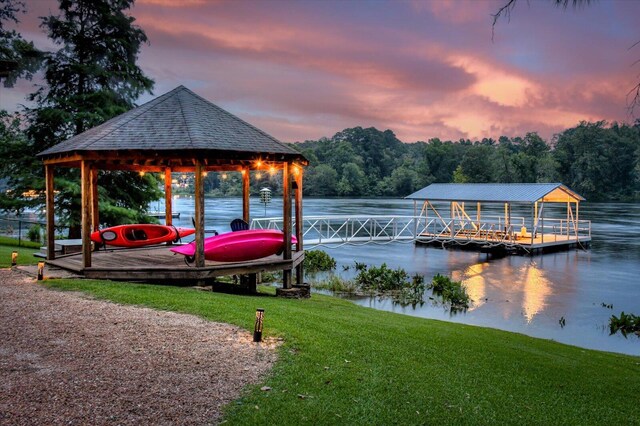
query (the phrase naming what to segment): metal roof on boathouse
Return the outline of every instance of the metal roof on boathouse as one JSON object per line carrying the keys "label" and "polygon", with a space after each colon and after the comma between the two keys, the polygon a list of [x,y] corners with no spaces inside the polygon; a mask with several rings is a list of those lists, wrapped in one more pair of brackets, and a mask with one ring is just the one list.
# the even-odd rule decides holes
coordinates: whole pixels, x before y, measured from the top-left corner
{"label": "metal roof on boathouse", "polygon": [[560,202],[575,202],[584,201],[584,198],[563,184],[559,183],[472,183],[458,184],[434,183],[404,198],[416,200],[451,201],[525,203],[533,203],[537,201]]}

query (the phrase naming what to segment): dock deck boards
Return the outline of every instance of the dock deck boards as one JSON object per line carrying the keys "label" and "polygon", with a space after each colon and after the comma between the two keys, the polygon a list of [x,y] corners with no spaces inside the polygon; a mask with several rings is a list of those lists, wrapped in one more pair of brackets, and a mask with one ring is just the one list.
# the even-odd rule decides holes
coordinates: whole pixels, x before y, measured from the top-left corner
{"label": "dock deck boards", "polygon": [[520,247],[527,250],[535,250],[549,248],[553,247],[570,246],[578,244],[589,244],[592,238],[588,236],[580,236],[580,237],[552,234],[539,234],[532,240],[530,236],[516,236],[512,238],[507,238],[504,234],[495,232],[491,234],[474,235],[473,233],[459,233],[453,236],[448,235],[423,233],[418,236],[417,241],[422,243],[437,242],[446,242],[462,244],[474,243],[475,244],[491,244]]}
{"label": "dock deck boards", "polygon": [[81,254],[61,256],[53,260],[47,260],[48,264],[84,275],[85,278],[141,281],[148,280],[203,280],[220,276],[239,275],[282,270],[291,270],[304,260],[304,252],[293,252],[291,260],[284,260],[282,256],[274,255],[260,259],[244,262],[225,262],[205,261],[205,266],[200,268],[184,263],[184,256],[170,252],[167,246],[155,246],[146,248],[130,249],[113,249],[97,251],[92,253],[92,266],[88,268],[83,268]]}

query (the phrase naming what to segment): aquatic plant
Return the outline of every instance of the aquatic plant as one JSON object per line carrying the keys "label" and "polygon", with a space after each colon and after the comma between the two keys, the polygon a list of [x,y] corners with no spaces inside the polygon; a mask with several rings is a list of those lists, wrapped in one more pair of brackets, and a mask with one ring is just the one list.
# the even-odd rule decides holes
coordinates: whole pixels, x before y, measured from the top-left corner
{"label": "aquatic plant", "polygon": [[364,290],[383,291],[400,290],[410,285],[408,281],[408,274],[404,269],[400,268],[394,270],[387,267],[385,262],[379,267],[374,266],[370,267],[356,262],[356,268],[359,272],[355,280],[359,287]]}
{"label": "aquatic plant", "polygon": [[408,286],[404,286],[401,290],[392,294],[393,302],[401,305],[402,306],[406,306],[411,305],[414,309],[418,304],[422,305],[424,302],[424,296],[425,288],[424,277],[416,273]]}
{"label": "aquatic plant", "polygon": [[634,333],[640,337],[640,317],[633,314],[626,314],[622,311],[619,318],[612,314],[609,323],[610,331],[610,335],[616,334],[619,330],[626,339],[628,333]]}
{"label": "aquatic plant", "polygon": [[333,274],[332,274],[323,280],[318,282],[311,282],[311,285],[315,288],[325,290],[327,290],[338,293],[346,293],[353,294],[357,292],[358,288],[355,282],[351,280],[347,280]]}
{"label": "aquatic plant", "polygon": [[458,281],[454,281],[449,277],[438,274],[436,274],[433,278],[429,288],[433,290],[433,293],[439,295],[444,302],[449,302],[453,308],[469,308],[470,298],[462,282]]}
{"label": "aquatic plant", "polygon": [[305,250],[304,268],[310,272],[327,271],[334,270],[336,267],[336,260],[325,252],[320,250]]}

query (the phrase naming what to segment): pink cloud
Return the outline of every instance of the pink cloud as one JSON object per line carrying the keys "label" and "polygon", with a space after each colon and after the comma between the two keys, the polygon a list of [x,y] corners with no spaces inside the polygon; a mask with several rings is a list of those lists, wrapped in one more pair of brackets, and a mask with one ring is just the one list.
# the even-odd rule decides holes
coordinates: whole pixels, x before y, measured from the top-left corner
{"label": "pink cloud", "polygon": [[[139,63],[146,73],[156,80],[156,95],[182,84],[284,141],[298,141],[328,136],[349,126],[373,126],[394,131],[400,139],[409,142],[433,138],[450,139],[513,136],[536,130],[546,138],[582,120],[626,120],[625,95],[636,79],[639,68],[630,67],[640,52],[626,50],[638,37],[633,17],[640,12],[639,2],[601,2],[580,10],[563,12],[544,2],[521,3],[508,21],[499,22],[494,43],[491,39],[491,16],[504,0],[481,1],[349,2],[208,1],[190,0],[181,3],[164,0],[139,0],[131,13],[149,37],[151,45],[143,47]],[[19,28],[42,45],[49,43],[39,30],[37,17],[56,10],[56,2],[37,1]],[[12,109],[31,86],[21,84],[9,94],[0,93],[0,107]],[[140,102],[151,99],[147,94]]]}

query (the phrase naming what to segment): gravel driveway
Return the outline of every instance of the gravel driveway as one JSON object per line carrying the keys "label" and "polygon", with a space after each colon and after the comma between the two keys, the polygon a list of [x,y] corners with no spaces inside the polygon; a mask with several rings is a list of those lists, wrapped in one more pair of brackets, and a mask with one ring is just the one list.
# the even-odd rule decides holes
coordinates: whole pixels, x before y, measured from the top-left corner
{"label": "gravel driveway", "polygon": [[259,383],[277,358],[274,345],[252,343],[250,333],[235,326],[205,321],[194,316],[129,306],[94,300],[76,293],[53,291],[38,285],[34,279],[15,271],[1,269],[0,277],[0,424],[5,425],[169,425],[214,424],[220,421],[220,410],[223,405],[239,397],[243,385]]}

